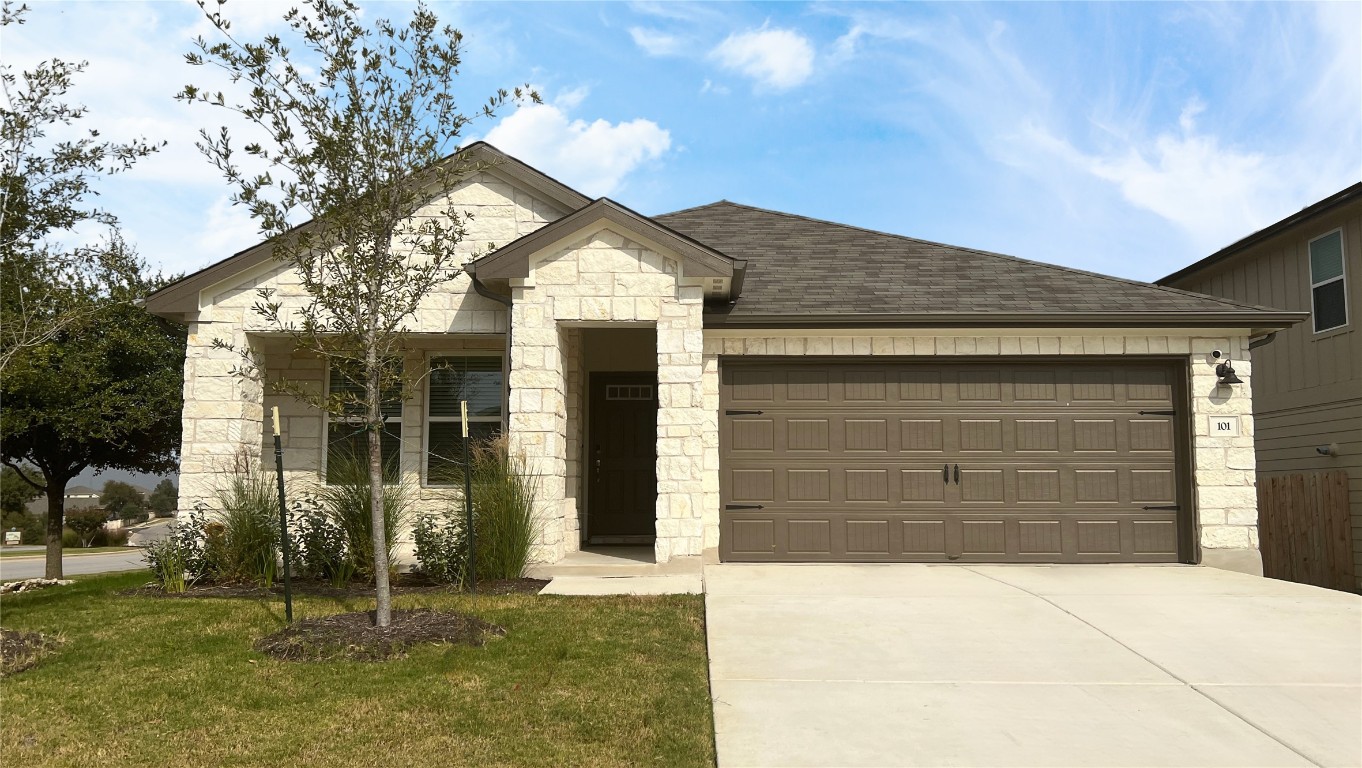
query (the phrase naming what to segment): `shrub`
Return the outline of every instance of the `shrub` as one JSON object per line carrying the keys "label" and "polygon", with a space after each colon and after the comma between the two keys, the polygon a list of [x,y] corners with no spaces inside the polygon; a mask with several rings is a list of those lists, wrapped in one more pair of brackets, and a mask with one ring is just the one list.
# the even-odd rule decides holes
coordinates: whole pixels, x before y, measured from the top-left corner
{"label": "shrub", "polygon": [[299,574],[329,581],[334,587],[342,587],[353,579],[357,569],[354,557],[343,529],[329,518],[315,497],[309,496],[291,503],[292,518],[296,527],[296,561]]}
{"label": "shrub", "polygon": [[[497,438],[473,447],[470,459],[472,466],[472,494],[476,540],[477,575],[479,579],[509,579],[521,577],[528,562],[535,533],[534,504],[538,489],[538,480],[528,472],[525,458],[511,454],[505,438]],[[465,511],[461,499],[438,513],[420,517],[413,532],[419,569],[434,580],[462,586],[468,575]]]}
{"label": "shrub", "polygon": [[462,508],[451,508],[442,514],[422,515],[417,519],[413,534],[418,569],[436,582],[452,584],[461,587],[466,579],[467,551],[467,542],[464,532],[466,527],[462,515]]}
{"label": "shrub", "polygon": [[505,436],[475,445],[471,459],[473,472],[472,491],[475,519],[477,570],[479,578],[496,579],[511,579],[521,577],[528,562],[535,533],[534,506],[538,488],[538,479],[529,473],[525,457],[511,453]]}
{"label": "shrub", "polygon": [[184,593],[190,581],[188,568],[189,554],[175,536],[171,535],[147,544],[144,549],[144,557],[156,581],[163,591],[170,593]]}
{"label": "shrub", "polygon": [[110,529],[106,527],[97,530],[91,541],[90,547],[113,547],[126,546],[129,536],[128,531],[121,529]]}
{"label": "shrub", "polygon": [[193,511],[172,525],[168,536],[147,546],[144,552],[144,556],[159,585],[167,592],[182,592],[192,583],[212,570],[205,561],[204,548],[207,537],[206,508],[200,503]]}
{"label": "shrub", "polygon": [[[318,488],[316,496],[323,514],[342,534],[348,554],[358,575],[370,580],[374,578],[374,551],[369,478],[367,458],[341,453],[332,458],[328,468],[329,483]],[[400,481],[395,483],[385,483],[382,490],[387,552],[391,575],[395,573],[394,558],[398,533],[410,519],[414,493],[409,483]]]}
{"label": "shrub", "polygon": [[[86,508],[69,511],[65,513],[65,526],[75,533],[76,541],[75,546],[84,547],[92,547],[95,534],[102,530],[106,522],[107,514],[102,508]],[[66,547],[66,538],[63,534],[63,543]]]}
{"label": "shrub", "polygon": [[225,474],[225,482],[220,483],[215,495],[221,510],[217,528],[210,523],[204,527],[207,538],[205,549],[217,578],[227,581],[250,581],[266,587],[272,586],[278,566],[279,548],[278,502],[277,489],[272,478],[262,472],[246,457],[239,457],[234,471]]}

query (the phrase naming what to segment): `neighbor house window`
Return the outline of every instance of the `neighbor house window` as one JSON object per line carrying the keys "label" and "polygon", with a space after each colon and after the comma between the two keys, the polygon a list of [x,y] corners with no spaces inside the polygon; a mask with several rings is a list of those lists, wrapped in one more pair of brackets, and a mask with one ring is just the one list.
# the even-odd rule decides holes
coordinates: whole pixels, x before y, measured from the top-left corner
{"label": "neighbor house window", "polygon": [[[330,483],[340,482],[348,471],[358,471],[367,466],[368,458],[367,434],[363,422],[364,408],[356,402],[345,405],[345,415],[330,414],[328,420],[326,481]],[[384,423],[381,439],[381,452],[385,482],[397,482],[400,471],[399,462],[403,413],[400,388],[395,388],[386,394],[380,408]],[[363,398],[367,388],[355,376],[333,364],[329,373],[328,390],[329,395],[346,395],[355,398]]]}
{"label": "neighbor house window", "polygon": [[1342,230],[1337,230],[1310,241],[1309,251],[1314,332],[1320,332],[1347,325],[1347,302],[1344,271],[1344,260]]}
{"label": "neighbor house window", "polygon": [[499,433],[502,422],[503,369],[501,354],[488,355],[442,356],[433,358],[428,382],[426,468],[427,483],[435,486],[460,483],[463,457],[462,426],[460,402],[466,400],[468,404],[469,435],[472,440],[485,440]]}

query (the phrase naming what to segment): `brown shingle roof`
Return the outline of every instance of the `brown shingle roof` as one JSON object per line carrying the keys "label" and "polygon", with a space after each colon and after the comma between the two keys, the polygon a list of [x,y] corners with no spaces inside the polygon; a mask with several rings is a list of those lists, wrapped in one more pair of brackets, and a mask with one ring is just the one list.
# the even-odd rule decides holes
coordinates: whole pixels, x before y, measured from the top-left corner
{"label": "brown shingle roof", "polygon": [[1199,317],[1203,324],[1219,317],[1234,325],[1271,324],[1269,315],[1282,315],[1278,311],[1124,279],[972,249],[957,247],[723,201],[654,217],[656,221],[735,258],[748,260],[743,294],[731,307],[711,309],[712,319],[730,323],[782,316],[800,317],[853,315],[941,321],[954,316],[1008,325],[1034,317],[1037,322],[1053,322],[1057,316],[1091,319],[1110,315],[1113,322],[1134,322],[1143,317],[1172,324]]}

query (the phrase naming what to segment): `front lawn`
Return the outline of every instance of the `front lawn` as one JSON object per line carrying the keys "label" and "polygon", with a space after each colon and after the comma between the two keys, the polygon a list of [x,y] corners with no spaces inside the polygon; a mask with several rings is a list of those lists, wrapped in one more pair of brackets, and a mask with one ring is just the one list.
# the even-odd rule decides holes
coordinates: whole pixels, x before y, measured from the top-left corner
{"label": "front lawn", "polygon": [[[481,647],[429,646],[413,649],[408,657],[384,662],[335,661],[315,663],[277,661],[250,649],[254,640],[283,626],[282,600],[213,598],[163,599],[115,594],[148,581],[145,572],[83,578],[77,584],[0,599],[0,622],[5,628],[58,633],[65,642],[36,667],[0,681],[0,751],[6,765],[286,766],[507,766],[714,765],[702,599],[697,596],[637,597],[477,596],[431,593],[397,596],[394,607],[465,611],[506,628],[508,634]],[[372,608],[365,600],[340,597],[295,598],[295,619]]]}

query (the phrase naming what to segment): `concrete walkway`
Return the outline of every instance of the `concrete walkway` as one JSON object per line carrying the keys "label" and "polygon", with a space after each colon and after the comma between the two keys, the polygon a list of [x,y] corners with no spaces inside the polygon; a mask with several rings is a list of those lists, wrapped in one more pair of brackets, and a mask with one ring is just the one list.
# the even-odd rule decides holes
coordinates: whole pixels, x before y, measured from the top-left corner
{"label": "concrete walkway", "polygon": [[569,553],[559,562],[549,565],[531,565],[526,572],[527,577],[551,579],[540,594],[553,595],[633,595],[700,594],[703,590],[702,570],[703,564],[701,557],[677,557],[662,565],[655,564],[652,546],[600,546]]}
{"label": "concrete walkway", "polygon": [[719,565],[705,568],[707,623],[719,764],[724,766],[1362,766],[1362,597],[1207,568],[1154,566]]}

